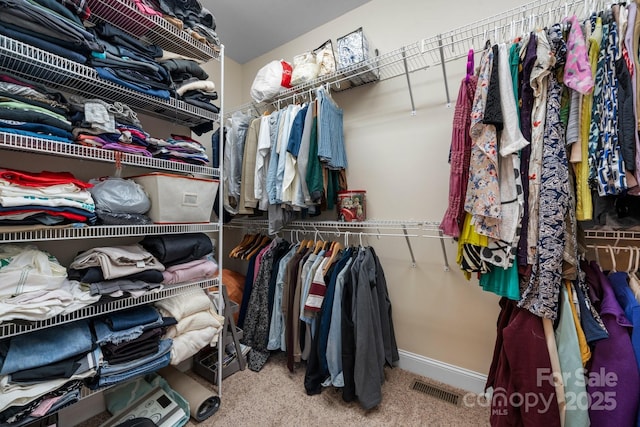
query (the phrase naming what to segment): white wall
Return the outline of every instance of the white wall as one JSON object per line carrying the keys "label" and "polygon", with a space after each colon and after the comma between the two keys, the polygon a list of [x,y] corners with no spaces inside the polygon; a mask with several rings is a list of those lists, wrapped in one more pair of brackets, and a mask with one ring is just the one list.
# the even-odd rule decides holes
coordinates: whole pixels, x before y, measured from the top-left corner
{"label": "white wall", "polygon": [[[447,109],[442,69],[438,67],[410,74],[417,112],[413,117],[405,77],[400,77],[333,94],[334,99],[344,110],[344,130],[349,163],[348,180],[350,188],[367,190],[368,218],[377,220],[408,219],[440,221],[447,205],[449,172],[447,157],[450,143],[453,106]],[[482,291],[475,280],[466,281],[455,264],[456,244],[445,240],[451,271],[446,272],[439,240],[420,237],[411,240],[417,263],[412,269],[409,250],[404,238],[382,237],[367,240],[380,255],[390,290],[396,334],[400,348],[418,355],[486,374],[490,364],[494,344],[498,297]],[[243,103],[249,102],[249,89],[257,70],[271,60],[280,58],[291,61],[295,55],[315,48],[328,39],[334,40],[362,26],[370,41],[384,54],[421,39],[471,23],[525,3],[505,0],[441,2],[420,0],[373,0],[367,4],[280,47],[242,66]],[[447,63],[451,100],[457,96],[459,82],[465,71],[465,62]],[[229,249],[239,240],[231,235],[225,238]],[[227,74],[226,85],[239,76]],[[226,103],[229,112],[235,105]]]}

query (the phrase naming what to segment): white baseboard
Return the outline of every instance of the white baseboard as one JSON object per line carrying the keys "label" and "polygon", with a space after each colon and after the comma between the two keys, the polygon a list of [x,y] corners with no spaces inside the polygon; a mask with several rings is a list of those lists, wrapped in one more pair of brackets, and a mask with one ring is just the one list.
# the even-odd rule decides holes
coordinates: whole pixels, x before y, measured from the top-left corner
{"label": "white baseboard", "polygon": [[487,379],[486,375],[473,371],[436,360],[403,350],[399,350],[400,359],[398,363],[398,367],[421,376],[427,377],[454,387],[476,393],[482,393]]}

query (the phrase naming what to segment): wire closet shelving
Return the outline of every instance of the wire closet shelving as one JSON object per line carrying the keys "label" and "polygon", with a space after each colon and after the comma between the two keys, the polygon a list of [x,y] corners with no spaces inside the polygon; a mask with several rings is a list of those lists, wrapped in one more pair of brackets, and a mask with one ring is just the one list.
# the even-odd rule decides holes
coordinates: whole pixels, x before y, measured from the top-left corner
{"label": "wire closet shelving", "polygon": [[[259,113],[281,105],[294,102],[298,99],[311,97],[318,86],[325,86],[336,92],[367,84],[374,83],[405,75],[411,103],[411,114],[416,114],[415,104],[410,76],[414,72],[438,66],[442,68],[447,106],[452,102],[449,90],[446,63],[465,57],[470,49],[481,51],[488,39],[494,42],[507,41],[535,27],[560,22],[566,16],[573,14],[584,17],[594,6],[593,2],[582,0],[563,1],[559,0],[536,0],[508,10],[501,13],[452,30],[419,40],[396,49],[379,55],[300,85],[287,89],[269,102],[260,103],[250,102],[229,110],[226,114],[253,109]],[[377,75],[377,79],[359,77],[373,73]]]}
{"label": "wire closet shelving", "polygon": [[125,103],[136,111],[161,119],[169,119],[178,124],[189,127],[217,119],[217,114],[174,98],[165,99],[140,92],[103,79],[99,77],[96,70],[90,67],[53,54],[5,36],[0,36],[0,70],[48,87],[65,92],[89,98],[98,98]]}
{"label": "wire closet shelving", "polygon": [[108,302],[99,302],[79,309],[68,314],[56,316],[46,320],[38,321],[17,321],[0,322],[0,338],[7,338],[12,336],[63,324],[83,319],[86,319],[105,314],[150,303],[179,295],[192,293],[204,289],[208,289],[217,286],[218,279],[207,280],[187,283],[172,286],[168,286],[158,291],[148,291],[142,295],[135,297],[133,296],[112,300]]}
{"label": "wire closet shelving", "polygon": [[[362,236],[375,237],[405,237],[411,259],[412,268],[416,266],[416,261],[410,238],[415,237],[436,238],[441,240],[445,271],[449,271],[449,265],[444,240],[450,238],[444,235],[439,228],[439,222],[410,220],[368,220],[361,222],[324,221],[309,221],[295,220],[287,223],[278,234],[290,233],[298,238],[300,233],[313,236],[314,240],[326,240],[343,237],[347,243],[350,238],[356,239],[360,238],[360,244]],[[268,220],[234,219],[229,223],[223,226],[229,228],[239,228],[259,232],[268,229]]]}

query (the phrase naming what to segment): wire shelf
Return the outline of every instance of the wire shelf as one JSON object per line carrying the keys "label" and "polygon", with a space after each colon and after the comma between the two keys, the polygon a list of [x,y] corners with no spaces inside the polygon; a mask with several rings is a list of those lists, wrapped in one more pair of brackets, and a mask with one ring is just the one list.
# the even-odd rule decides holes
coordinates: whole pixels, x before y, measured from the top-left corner
{"label": "wire shelf", "polygon": [[[540,28],[561,22],[564,17],[575,14],[579,17],[586,17],[584,0],[563,1],[559,0],[536,0],[521,6],[510,9],[498,14],[429,38],[425,38],[421,42],[423,52],[429,55],[429,64],[434,65],[441,65],[442,59],[446,62],[458,59],[467,55],[469,49],[483,50],[486,42],[490,40],[494,43],[504,42],[522,35],[537,27]],[[442,46],[443,50],[441,57],[439,50]]]}
{"label": "wire shelf", "polygon": [[593,229],[589,230],[585,230],[584,233],[585,238],[590,239],[622,240],[627,241],[640,241],[640,231],[633,231],[611,230],[604,230]]}
{"label": "wire shelf", "polygon": [[58,56],[8,37],[0,35],[0,70],[7,72],[36,83],[58,90],[80,95],[89,98],[100,98],[113,102],[122,102],[134,109],[145,114],[177,123],[189,127],[206,122],[217,120],[218,115],[204,109],[173,98],[167,100],[136,91],[100,78],[95,69]]}
{"label": "wire shelf", "polygon": [[191,36],[187,31],[181,30],[159,16],[153,15],[147,15],[139,11],[133,2],[126,0],[88,0],[88,4],[91,10],[92,17],[109,23],[135,37],[147,40],[151,43],[157,45],[163,49],[205,62],[213,59],[220,60],[220,51],[218,47],[213,47],[198,40]]}
{"label": "wire shelf", "polygon": [[151,235],[176,234],[201,232],[206,233],[219,231],[219,224],[215,223],[191,224],[162,224],[140,225],[116,225],[90,226],[86,224],[78,223],[63,227],[51,226],[34,226],[33,229],[25,230],[23,226],[0,226],[0,243],[9,243],[35,241],[75,239],[110,238],[133,237]]}
{"label": "wire shelf", "polygon": [[0,148],[52,155],[113,163],[117,162],[128,165],[183,173],[204,175],[208,177],[219,178],[219,169],[205,166],[201,166],[155,158],[151,158],[132,154],[69,143],[65,143],[36,137],[18,135],[4,132],[0,132]]}
{"label": "wire shelf", "polygon": [[[309,232],[320,231],[333,231],[337,232],[356,229],[403,230],[412,230],[421,231],[424,227],[425,221],[406,220],[369,220],[361,222],[325,221],[309,221],[295,220],[287,223],[282,230],[298,229],[302,229]],[[235,226],[250,228],[268,228],[268,220],[234,219],[229,223],[225,224],[224,227]]]}
{"label": "wire shelf", "polygon": [[202,281],[192,282],[166,287],[159,291],[150,291],[138,297],[130,297],[118,299],[103,303],[98,303],[81,308],[69,314],[56,316],[47,320],[32,322],[6,322],[0,323],[0,338],[6,338],[28,332],[47,328],[79,320],[93,317],[157,301],[179,295],[191,293],[205,288],[205,290],[218,285],[218,278]]}
{"label": "wire shelf", "polygon": [[[382,81],[409,74],[465,57],[471,47],[476,51],[482,50],[487,40],[491,39],[495,42],[510,40],[528,30],[561,21],[563,17],[573,13],[584,15],[584,0],[563,1],[559,0],[537,0],[526,4],[441,34],[426,38],[361,62],[331,74],[323,76],[281,92],[274,100],[264,103],[246,103],[225,113],[230,116],[233,112],[253,109],[259,114],[303,98],[310,101],[316,87],[324,85],[328,86],[334,91],[341,91],[366,84]],[[372,74],[378,75],[379,79],[363,79],[362,76],[368,76]]]}

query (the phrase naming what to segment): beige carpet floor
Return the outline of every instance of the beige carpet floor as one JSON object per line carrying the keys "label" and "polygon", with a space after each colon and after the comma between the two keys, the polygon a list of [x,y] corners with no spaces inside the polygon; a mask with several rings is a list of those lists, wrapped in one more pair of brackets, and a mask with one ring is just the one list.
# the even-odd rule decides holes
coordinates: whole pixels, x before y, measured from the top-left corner
{"label": "beige carpet floor", "polygon": [[[488,426],[489,410],[478,405],[466,405],[462,402],[477,402],[473,397],[461,398],[458,406],[412,389],[413,382],[417,379],[440,387],[448,391],[465,395],[466,391],[453,389],[428,379],[398,368],[385,369],[386,380],[382,388],[383,395],[381,405],[367,412],[356,402],[347,403],[342,400],[341,390],[332,387],[324,389],[320,395],[308,396],[303,386],[305,364],[298,364],[295,373],[289,373],[283,355],[273,355],[259,373],[247,369],[235,373],[223,380],[221,406],[217,413],[205,421],[197,424],[192,418],[187,426],[294,426],[298,427],[357,426],[428,426],[441,427]],[[105,413],[81,424],[82,427],[97,426],[109,416]],[[215,389],[211,384],[197,375],[191,375],[201,383]]]}

